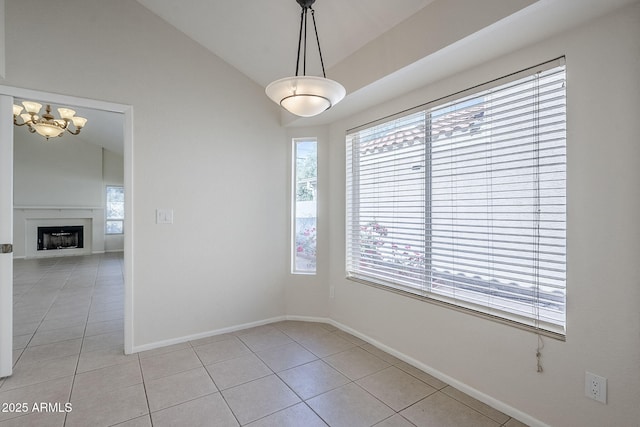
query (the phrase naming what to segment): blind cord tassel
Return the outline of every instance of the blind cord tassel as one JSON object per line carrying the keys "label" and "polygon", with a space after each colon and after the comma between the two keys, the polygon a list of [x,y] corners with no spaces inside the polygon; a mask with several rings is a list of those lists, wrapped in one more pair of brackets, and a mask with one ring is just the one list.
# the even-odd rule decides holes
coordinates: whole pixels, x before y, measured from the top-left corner
{"label": "blind cord tassel", "polygon": [[542,362],[541,360],[542,356],[542,352],[541,352],[544,347],[544,343],[541,336],[539,334],[538,337],[538,347],[536,351],[537,366],[537,370],[538,374],[543,372]]}
{"label": "blind cord tassel", "polygon": [[537,364],[537,372],[539,373],[543,372],[543,368],[541,362],[541,357],[542,355],[540,351],[538,351],[536,352]]}

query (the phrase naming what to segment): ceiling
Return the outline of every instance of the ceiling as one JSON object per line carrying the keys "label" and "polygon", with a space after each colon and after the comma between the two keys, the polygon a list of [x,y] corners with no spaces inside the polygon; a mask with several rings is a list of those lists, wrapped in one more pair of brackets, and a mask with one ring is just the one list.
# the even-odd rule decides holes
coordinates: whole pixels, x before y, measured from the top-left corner
{"label": "ceiling", "polygon": [[[222,0],[137,0],[144,6],[264,87],[274,80],[294,74],[299,30],[301,7],[293,0],[260,0],[256,1]],[[414,14],[434,0],[317,0],[313,7],[315,14],[325,67],[329,69],[355,52],[366,44]],[[309,44],[308,59],[317,62],[317,68],[308,62],[308,74],[321,74],[313,34],[309,31]]]}
{"label": "ceiling", "polygon": [[[282,124],[288,126],[310,126],[330,123],[479,64],[552,36],[636,0],[483,0],[493,5],[493,20],[478,27],[473,24],[484,17],[470,15],[469,10],[479,0],[317,0],[314,7],[325,67],[330,78],[335,78],[347,86],[348,94],[342,102],[319,116],[301,119],[282,111]],[[274,80],[294,74],[300,13],[300,8],[295,0],[180,0],[136,0],[142,5],[263,87]],[[395,51],[396,45],[375,51],[378,57],[365,57],[372,45],[389,43],[391,33],[407,32],[400,36],[424,38],[426,44],[441,37],[441,33],[465,25],[472,29],[457,39],[445,42],[420,57],[398,62],[400,66],[352,84],[362,70],[351,66],[364,58],[385,64],[388,56],[401,56]],[[117,153],[123,154],[122,115],[67,106],[77,110],[77,114],[89,118],[88,123],[79,137]],[[307,74],[320,74],[317,54],[311,37]],[[453,10],[448,21],[437,14]],[[499,10],[510,6],[515,12],[501,14]],[[431,18],[431,27],[423,22],[425,16]],[[351,79],[346,84],[341,78]],[[333,76],[341,73],[340,79]]]}
{"label": "ceiling", "polygon": [[[322,114],[311,118],[299,118],[282,111],[282,124],[286,126],[307,126],[328,124],[438,80],[552,36],[636,0],[483,0],[483,4],[475,0],[318,0],[313,4],[327,76],[340,81],[347,89],[346,99]],[[301,8],[294,0],[180,0],[136,0],[141,4],[263,87],[277,79],[294,74]],[[390,35],[404,32],[399,38],[418,45],[441,42],[432,52],[393,64],[398,66],[367,80],[360,77],[364,69],[352,66],[364,61],[368,70],[404,55]],[[452,29],[468,27],[458,33],[459,38],[442,41]],[[319,64],[307,64],[307,74],[319,76]],[[311,38],[308,60],[315,60],[317,54]]]}

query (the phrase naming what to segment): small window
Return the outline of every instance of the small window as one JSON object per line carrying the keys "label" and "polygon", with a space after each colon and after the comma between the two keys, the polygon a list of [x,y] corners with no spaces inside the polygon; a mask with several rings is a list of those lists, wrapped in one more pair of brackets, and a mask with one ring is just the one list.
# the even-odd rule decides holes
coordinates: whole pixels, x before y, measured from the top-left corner
{"label": "small window", "polygon": [[307,139],[293,139],[293,204],[293,225],[292,273],[314,274],[316,270],[317,203],[317,140],[307,138]]}
{"label": "small window", "polygon": [[105,230],[106,234],[124,234],[124,187],[120,186],[107,186],[106,191],[106,213]]}

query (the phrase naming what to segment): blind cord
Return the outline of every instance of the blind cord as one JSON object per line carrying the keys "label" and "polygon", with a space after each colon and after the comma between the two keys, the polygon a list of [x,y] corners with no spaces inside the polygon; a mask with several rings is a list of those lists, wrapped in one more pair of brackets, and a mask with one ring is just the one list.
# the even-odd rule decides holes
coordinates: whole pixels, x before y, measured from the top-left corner
{"label": "blind cord", "polygon": [[540,239],[541,235],[540,228],[541,215],[540,184],[540,136],[539,132],[540,122],[540,78],[541,72],[534,74],[534,82],[535,86],[534,93],[534,139],[535,187],[535,194],[536,200],[534,204],[534,245],[535,251],[534,264],[535,286],[535,294],[536,304],[534,304],[535,316],[535,327],[537,332],[538,342],[536,353],[537,373],[543,373],[542,358],[542,350],[545,345],[539,332],[540,330]]}

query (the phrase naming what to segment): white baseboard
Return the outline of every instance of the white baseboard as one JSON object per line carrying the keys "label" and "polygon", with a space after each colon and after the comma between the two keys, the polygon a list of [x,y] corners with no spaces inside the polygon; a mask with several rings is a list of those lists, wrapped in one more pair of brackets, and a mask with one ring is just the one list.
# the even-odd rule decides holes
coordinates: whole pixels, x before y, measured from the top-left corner
{"label": "white baseboard", "polygon": [[286,315],[286,320],[298,321],[315,322],[331,324],[336,323],[331,320],[331,319],[324,317],[298,316],[300,315]]}
{"label": "white baseboard", "polygon": [[132,347],[132,353],[136,353],[185,342],[232,332],[240,330],[285,320],[287,316],[278,316],[271,318],[262,320],[209,331],[176,338],[169,339]]}

